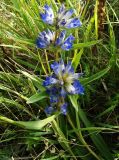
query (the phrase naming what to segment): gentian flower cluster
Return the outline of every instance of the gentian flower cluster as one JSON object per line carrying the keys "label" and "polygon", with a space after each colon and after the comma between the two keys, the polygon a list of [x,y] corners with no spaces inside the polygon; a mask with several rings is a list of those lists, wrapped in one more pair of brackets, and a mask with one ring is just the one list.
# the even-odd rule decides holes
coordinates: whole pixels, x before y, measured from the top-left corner
{"label": "gentian flower cluster", "polygon": [[53,70],[53,74],[50,76],[45,78],[47,79],[43,82],[43,84],[47,89],[47,91],[50,97],[50,106],[45,109],[47,110],[45,110],[47,114],[51,114],[54,110],[55,111],[56,106],[57,106],[59,110],[60,108],[61,114],[62,112],[65,116],[67,112],[67,105],[68,105],[65,101],[65,99],[67,95],[84,94],[84,89],[82,85],[80,83],[78,79],[82,74],[80,73],[75,73],[73,67],[71,66],[71,62],[67,62],[69,63],[66,65],[65,65],[63,60],[62,59],[59,63],[57,62],[53,62],[55,63],[51,64],[51,69]]}
{"label": "gentian flower cluster", "polygon": [[46,23],[52,25],[53,25],[53,24],[57,26],[57,28],[61,27],[70,28],[75,28],[81,26],[82,23],[80,21],[77,17],[73,18],[69,18],[73,15],[74,11],[73,9],[67,10],[65,10],[65,7],[63,3],[62,6],[59,8],[56,19],[53,11],[53,10],[50,6],[46,5],[45,4],[44,9],[45,13],[41,13],[40,15],[42,20]]}
{"label": "gentian flower cluster", "polygon": [[[45,109],[46,114],[51,114],[57,110],[61,111],[62,114],[66,115],[67,111],[68,104],[66,100],[67,99],[67,95],[84,94],[84,89],[82,85],[80,83],[78,79],[83,74],[77,73],[75,73],[73,68],[71,64],[71,62],[69,62],[65,65],[63,60],[62,59],[58,62],[54,62],[51,66],[52,71],[53,69],[53,74],[49,76],[44,80],[43,85],[45,87],[50,99],[50,105],[47,107]],[[63,28],[70,29],[82,26],[82,24],[78,17],[74,17],[72,18],[74,11],[73,9],[66,10],[64,4],[62,4],[57,13],[54,13],[53,8],[52,10],[51,6],[45,5],[44,8],[44,12],[39,14],[43,22],[49,25],[52,25],[52,29],[54,26],[54,30],[52,30],[48,29],[41,32],[38,37],[36,41],[36,44],[38,48],[45,49],[56,48],[56,49],[60,48],[63,50],[68,51],[72,48],[74,39],[75,39],[73,35],[71,33],[67,38],[66,36],[66,32]]]}
{"label": "gentian flower cluster", "polygon": [[72,34],[65,39],[65,37],[66,31],[64,30],[60,33],[58,38],[55,40],[55,32],[51,31],[49,29],[46,31],[44,31],[40,33],[38,38],[37,39],[36,43],[38,48],[47,48],[51,46],[52,45],[56,47],[61,47],[62,49],[67,51],[71,49],[72,47],[72,43],[74,40],[74,36],[73,38]]}
{"label": "gentian flower cluster", "polygon": [[38,48],[44,48],[48,49],[51,47],[49,46],[56,47],[62,47],[60,48],[67,51],[71,49],[73,44],[74,39],[75,39],[71,33],[66,39],[66,31],[64,30],[60,32],[59,29],[63,27],[64,28],[69,28],[67,29],[73,28],[80,27],[82,24],[78,17],[72,18],[70,17],[73,15],[74,11],[73,9],[67,10],[65,8],[64,3],[59,9],[55,17],[55,14],[52,9],[51,6],[45,5],[44,8],[44,13],[40,13],[40,16],[43,22],[47,24],[55,26],[55,31],[47,30],[40,33],[36,41],[36,44]]}

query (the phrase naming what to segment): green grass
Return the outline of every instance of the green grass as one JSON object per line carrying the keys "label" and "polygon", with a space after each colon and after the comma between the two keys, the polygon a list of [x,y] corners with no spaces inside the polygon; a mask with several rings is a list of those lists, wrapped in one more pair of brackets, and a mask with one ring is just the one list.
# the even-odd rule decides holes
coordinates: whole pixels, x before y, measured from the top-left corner
{"label": "green grass", "polygon": [[[36,0],[1,0],[0,13],[0,96],[0,160],[5,160],[18,158],[25,159],[31,159],[35,160],[40,159],[44,160],[61,159],[67,160],[71,158],[75,160],[81,159],[84,160],[114,160],[114,158],[119,158],[119,144],[118,140],[119,136],[119,90],[118,86],[119,78],[119,50],[118,46],[119,42],[118,38],[119,32],[118,26],[119,24],[119,5],[117,0],[109,1],[106,2],[106,12],[105,27],[102,39],[98,39],[98,29],[97,0],[88,1],[81,12],[78,1],[74,0],[75,1],[66,0],[65,5],[69,8],[75,8],[75,15],[80,15],[83,24],[82,27],[76,29],[68,30],[68,33],[72,33],[76,38],[75,42],[71,51],[67,52],[55,52],[58,50],[52,49],[49,51],[36,48],[35,41],[40,31],[42,31],[49,26],[43,23],[40,18],[39,14],[42,10],[45,3],[52,4],[54,11],[58,9],[55,0],[45,0],[41,2]],[[82,71],[85,75],[79,80],[85,86],[85,94],[82,96],[69,96],[67,99],[69,105],[68,108],[68,115],[64,116],[58,113],[54,115],[47,117],[44,110],[48,103],[48,97],[42,84],[43,80],[46,76],[51,74],[50,64],[57,59],[59,59],[60,54],[66,61],[70,59],[76,72]],[[60,6],[62,2],[58,0]],[[94,13],[90,12],[94,9]],[[53,30],[55,28],[50,26]]]}

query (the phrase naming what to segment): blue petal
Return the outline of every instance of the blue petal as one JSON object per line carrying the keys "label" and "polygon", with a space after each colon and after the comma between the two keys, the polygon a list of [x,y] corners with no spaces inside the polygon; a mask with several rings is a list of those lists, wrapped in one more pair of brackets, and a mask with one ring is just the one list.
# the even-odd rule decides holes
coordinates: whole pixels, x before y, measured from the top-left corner
{"label": "blue petal", "polygon": [[37,47],[40,48],[46,48],[47,47],[47,43],[44,42],[41,38],[37,38],[36,43]]}
{"label": "blue petal", "polygon": [[46,48],[48,44],[48,39],[47,41],[45,35],[46,37],[46,32],[44,31],[40,33],[36,41],[36,44],[38,48]]}
{"label": "blue petal", "polygon": [[64,29],[60,34],[55,43],[57,45],[61,45],[65,37],[66,31]]}
{"label": "blue petal", "polygon": [[53,11],[51,7],[47,5],[45,5],[44,8],[45,9],[45,13],[41,13],[40,15],[42,20],[46,23],[49,24],[53,24],[54,16],[54,15]]}
{"label": "blue petal", "polygon": [[61,46],[62,49],[68,51],[72,48],[72,43],[63,43]]}
{"label": "blue petal", "polygon": [[66,26],[64,25],[68,22],[64,19],[63,19],[59,22],[59,26]]}
{"label": "blue petal", "polygon": [[51,12],[52,8],[46,4],[44,7],[46,11],[47,11]]}
{"label": "blue petal", "polygon": [[84,88],[78,80],[75,80],[73,84],[73,86],[75,89],[75,94],[84,94]]}
{"label": "blue petal", "polygon": [[59,75],[60,71],[61,73],[61,68],[59,63],[55,62],[52,64],[51,65],[51,69],[53,69],[54,73],[57,75]]}
{"label": "blue petal", "polygon": [[65,67],[63,59],[61,59],[59,63],[59,65],[61,69],[61,71],[64,71]]}
{"label": "blue petal", "polygon": [[65,8],[64,4],[62,4],[58,11],[58,14],[62,14],[65,10]]}
{"label": "blue petal", "polygon": [[50,103],[57,103],[59,99],[60,98],[56,95],[51,95],[50,98]]}
{"label": "blue petal", "polygon": [[66,92],[64,88],[62,86],[60,93],[62,97],[65,97],[66,96]]}
{"label": "blue petal", "polygon": [[45,108],[45,113],[48,114],[52,114],[54,110],[55,109],[51,106],[49,106]]}
{"label": "blue petal", "polygon": [[80,27],[82,25],[81,21],[77,18],[72,18],[74,19],[70,19],[69,22],[67,20],[67,24],[64,26],[67,28],[73,28]]}
{"label": "blue petal", "polygon": [[[77,79],[84,74],[82,73],[73,73],[75,74],[71,74],[72,79],[76,80]],[[70,76],[69,75],[69,77],[70,77]]]}
{"label": "blue petal", "polygon": [[67,11],[66,11],[63,17],[61,18],[67,20],[71,17],[74,12],[74,11],[75,10],[71,9]]}
{"label": "blue petal", "polygon": [[75,40],[74,36],[71,35],[67,37],[65,41],[65,43],[71,43]]}
{"label": "blue petal", "polygon": [[43,86],[47,86],[50,85],[55,84],[59,81],[51,76],[48,77],[45,78],[47,79],[43,82]]}
{"label": "blue petal", "polygon": [[74,69],[71,64],[71,61],[68,61],[68,64],[66,66],[65,72],[69,73],[74,74]]}
{"label": "blue petal", "polygon": [[51,95],[57,95],[59,90],[60,89],[54,86],[53,87],[47,88],[46,92]]}
{"label": "blue petal", "polygon": [[61,75],[65,68],[64,61],[62,60],[61,59],[59,63],[57,62],[53,62],[55,63],[51,64],[51,70],[52,68],[54,72],[57,76],[61,76]]}
{"label": "blue petal", "polygon": [[61,46],[61,47],[63,50],[67,50],[67,51],[71,49],[72,48],[72,44],[75,38],[71,35],[67,37],[67,38]]}
{"label": "blue petal", "polygon": [[61,107],[61,113],[65,115],[67,114],[67,103],[64,103]]}
{"label": "blue petal", "polygon": [[49,44],[53,42],[52,41],[54,37],[54,32],[53,32],[49,30],[45,31],[44,31],[40,33],[36,41],[36,44],[38,48],[44,48],[48,47]]}

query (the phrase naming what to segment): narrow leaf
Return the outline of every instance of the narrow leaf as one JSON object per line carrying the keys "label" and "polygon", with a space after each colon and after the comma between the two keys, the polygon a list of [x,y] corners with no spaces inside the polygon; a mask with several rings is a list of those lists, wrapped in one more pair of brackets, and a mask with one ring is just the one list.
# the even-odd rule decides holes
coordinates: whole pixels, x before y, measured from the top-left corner
{"label": "narrow leaf", "polygon": [[37,93],[32,96],[27,100],[27,104],[34,103],[43,99],[47,98],[47,96],[46,92],[40,92],[42,93]]}
{"label": "narrow leaf", "polygon": [[106,74],[107,72],[108,74],[108,72],[111,68],[111,66],[106,67],[108,68],[101,70],[103,71],[100,71],[97,73],[87,78],[80,79],[80,82],[84,85],[85,85],[94,81],[100,78]]}
{"label": "narrow leaf", "polygon": [[87,47],[89,47],[98,43],[102,41],[98,40],[96,41],[94,41],[82,43],[74,44],[72,49],[77,49]]}
{"label": "narrow leaf", "polygon": [[27,129],[36,130],[40,130],[41,129],[49,123],[55,119],[56,115],[54,115],[52,116],[42,120],[32,121],[13,121],[13,120],[3,116],[0,116],[0,120],[1,120],[8,123],[19,126],[20,127]]}

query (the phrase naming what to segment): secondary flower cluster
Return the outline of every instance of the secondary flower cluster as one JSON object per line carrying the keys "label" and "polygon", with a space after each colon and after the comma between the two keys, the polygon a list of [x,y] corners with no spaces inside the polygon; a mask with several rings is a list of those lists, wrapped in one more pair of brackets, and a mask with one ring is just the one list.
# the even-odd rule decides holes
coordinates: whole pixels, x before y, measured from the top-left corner
{"label": "secondary flower cluster", "polygon": [[78,80],[78,78],[83,74],[79,73],[75,73],[73,67],[71,66],[71,62],[67,62],[69,63],[66,65],[65,65],[63,60],[62,59],[59,63],[57,62],[53,62],[55,63],[51,64],[51,69],[53,70],[53,74],[50,76],[45,78],[47,79],[43,82],[43,84],[47,89],[47,91],[50,97],[50,106],[45,109],[45,110],[47,114],[51,114],[54,110],[55,111],[57,105],[59,111],[65,115],[66,115],[67,111],[67,102],[66,104],[65,99],[67,95],[82,94],[84,93],[84,89],[83,87]]}
{"label": "secondary flower cluster", "polygon": [[46,31],[44,31],[40,33],[38,38],[36,42],[38,48],[46,48],[52,45],[57,46],[55,47],[60,47],[64,50],[68,50],[67,51],[71,49],[72,47],[72,42],[74,41],[74,37],[72,35],[68,36],[65,40],[65,37],[66,31],[64,30],[60,33],[58,38],[55,40],[55,32],[51,31],[49,29]]}
{"label": "secondary flower cluster", "polygon": [[70,17],[73,15],[74,11],[73,9],[67,10],[65,8],[64,4],[59,8],[58,13],[55,14],[57,15],[56,18],[52,8],[50,6],[46,5],[44,7],[44,13],[40,13],[40,16],[44,23],[55,26],[56,31],[55,32],[50,30],[49,29],[40,33],[36,41],[36,44],[38,48],[48,48],[50,46],[58,46],[62,48],[62,49],[67,51],[71,49],[72,48],[72,44],[74,40],[74,37],[72,35],[68,36],[65,40],[66,32],[65,30],[64,30],[58,33],[58,30],[60,27],[69,28],[67,29],[79,27],[81,26],[81,22],[80,21],[77,17],[73,18]]}
{"label": "secondary flower cluster", "polygon": [[75,28],[81,26],[81,22],[80,21],[77,17],[73,18],[69,18],[73,15],[74,11],[73,9],[67,10],[66,11],[65,7],[63,3],[62,6],[59,8],[56,19],[53,11],[51,7],[47,5],[44,6],[44,9],[45,13],[42,13],[40,14],[41,18],[45,23],[53,25],[53,24],[57,26],[57,28],[61,27],[70,28]]}

